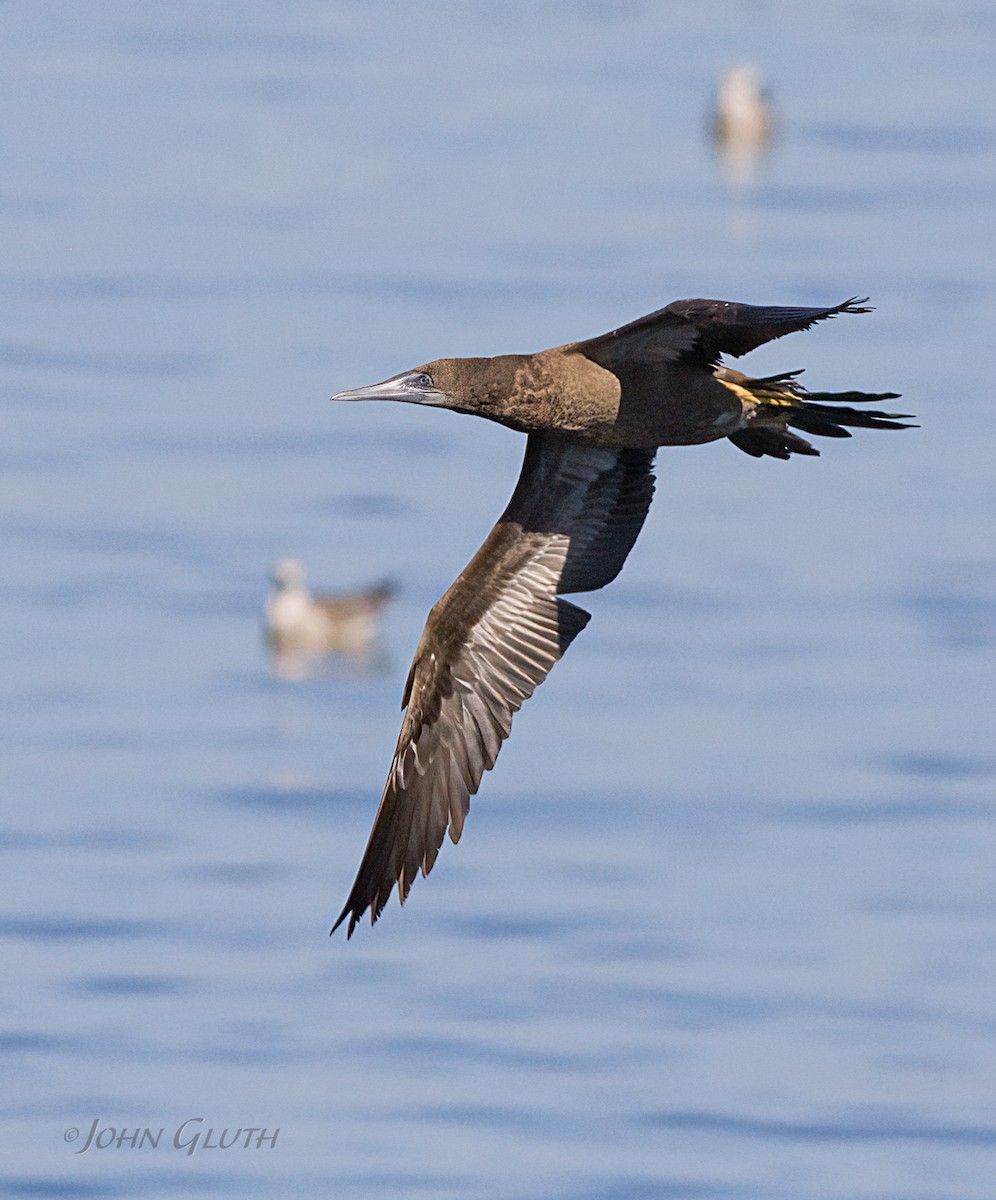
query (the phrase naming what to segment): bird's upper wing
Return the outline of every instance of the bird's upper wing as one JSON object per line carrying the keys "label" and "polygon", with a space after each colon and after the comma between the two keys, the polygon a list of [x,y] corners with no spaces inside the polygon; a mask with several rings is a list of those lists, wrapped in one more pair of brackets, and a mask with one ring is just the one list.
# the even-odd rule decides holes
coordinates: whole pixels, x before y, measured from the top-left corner
{"label": "bird's upper wing", "polygon": [[871,311],[862,301],[853,298],[841,304],[826,308],[756,306],[731,302],[701,299],[681,300],[608,333],[576,344],[571,348],[610,370],[629,362],[684,362],[715,367],[723,353],[738,357],[769,341],[789,333],[807,329],[815,322],[843,313],[861,313]]}
{"label": "bird's upper wing", "polygon": [[369,841],[351,893],[332,931],[349,916],[348,936],[368,907],[375,922],[396,883],[402,904],[418,871],[429,873],[447,830],[455,843],[484,771],[492,767],[516,711],[542,681],[589,619],[587,612],[560,598],[557,593],[595,590],[617,576],[643,524],[653,494],[652,451],[590,447],[555,432],[530,434],[520,477],[508,507],[475,557],[431,612],[408,677],[403,725]]}

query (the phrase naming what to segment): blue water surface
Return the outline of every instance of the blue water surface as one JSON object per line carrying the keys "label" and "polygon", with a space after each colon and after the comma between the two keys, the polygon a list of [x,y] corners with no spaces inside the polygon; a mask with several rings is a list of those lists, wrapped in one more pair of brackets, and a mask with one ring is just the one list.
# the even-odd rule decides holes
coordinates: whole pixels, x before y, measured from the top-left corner
{"label": "blue water surface", "polygon": [[[638,0],[402,4],[401,0],[150,5],[11,0],[0,7],[0,332],[3,657],[0,1048],[0,1191],[12,1196],[404,1197],[424,1200],[991,1200],[996,1169],[996,750],[996,448],[987,373],[996,315],[996,12],[982,0],[677,5]],[[398,405],[329,405],[326,397],[436,357],[538,349],[602,332],[681,296],[822,305],[868,294],[878,311],[829,323],[753,354],[755,374],[806,366],[811,387],[899,391],[923,428],[826,444],[821,460],[752,461],[727,444],[661,451],[655,507],[619,581],[587,599],[593,622],[522,713],[457,847],[445,846],[432,877],[349,942],[326,937],[356,870],[397,733],[402,686],[427,611],[479,545],[513,488],[522,437],[480,421]],[[391,576],[401,583],[377,657],[295,682],[270,672],[259,629],[268,571],[291,554],[331,589]],[[749,177],[730,178],[708,140],[709,100],[722,69],[744,59],[762,67],[778,107],[778,139]]]}

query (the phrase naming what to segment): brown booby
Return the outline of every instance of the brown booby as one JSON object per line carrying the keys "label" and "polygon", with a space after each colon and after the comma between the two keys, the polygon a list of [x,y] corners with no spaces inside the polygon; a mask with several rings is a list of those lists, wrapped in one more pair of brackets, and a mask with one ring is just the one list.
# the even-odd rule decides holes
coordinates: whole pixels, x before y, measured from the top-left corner
{"label": "brown booby", "polygon": [[653,462],[658,446],[696,444],[727,438],[748,455],[780,458],[820,453],[795,430],[812,435],[848,437],[847,427],[901,429],[907,414],[862,410],[853,405],[895,399],[897,393],[810,393],[797,381],[798,371],[755,379],[720,364],[721,354],[740,356],[764,343],[838,314],[869,312],[857,298],[829,308],[772,307],[698,299],[678,301],[607,334],[533,354],[434,361],[371,386],[335,394],[333,400],[395,400],[479,415],[528,434],[522,470],[509,504],[481,548],[429,615],[404,688],[402,728],[376,818],[354,885],[332,932],[348,918],[347,937],[368,908],[375,923],[396,884],[403,904],[418,872],[429,874],[447,830],[455,844],[484,771],[492,768],[515,714],[589,620],[590,614],[561,596],[602,588],[617,576],[642,527],[654,492]]}

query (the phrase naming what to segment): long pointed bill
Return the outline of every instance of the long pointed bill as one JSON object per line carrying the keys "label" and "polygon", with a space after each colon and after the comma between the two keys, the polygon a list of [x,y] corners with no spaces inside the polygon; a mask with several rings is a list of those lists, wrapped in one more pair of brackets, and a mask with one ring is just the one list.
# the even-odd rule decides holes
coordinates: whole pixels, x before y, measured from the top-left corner
{"label": "long pointed bill", "polygon": [[433,387],[427,375],[416,373],[405,373],[380,383],[337,393],[330,398],[334,401],[395,401],[440,406],[445,406],[446,396]]}

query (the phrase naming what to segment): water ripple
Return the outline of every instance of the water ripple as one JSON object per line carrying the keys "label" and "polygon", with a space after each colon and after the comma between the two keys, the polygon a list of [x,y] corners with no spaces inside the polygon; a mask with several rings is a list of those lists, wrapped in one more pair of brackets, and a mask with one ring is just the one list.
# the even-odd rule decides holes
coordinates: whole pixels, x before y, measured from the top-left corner
{"label": "water ripple", "polygon": [[919,1124],[900,1120],[888,1121],[873,1117],[844,1121],[797,1121],[754,1118],[728,1114],[681,1110],[651,1114],[640,1119],[655,1128],[692,1131],[705,1133],[716,1132],[766,1140],[820,1142],[860,1142],[907,1141],[917,1143],[936,1143],[991,1147],[996,1145],[996,1131],[992,1127],[939,1124]]}

